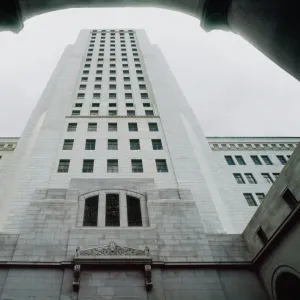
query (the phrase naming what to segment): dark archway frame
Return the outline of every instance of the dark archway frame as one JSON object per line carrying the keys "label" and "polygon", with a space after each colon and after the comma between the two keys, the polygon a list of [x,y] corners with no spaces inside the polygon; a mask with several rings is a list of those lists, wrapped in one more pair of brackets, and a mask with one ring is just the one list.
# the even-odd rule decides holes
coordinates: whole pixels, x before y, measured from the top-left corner
{"label": "dark archway frame", "polygon": [[24,21],[37,15],[61,9],[69,8],[90,7],[122,7],[126,6],[135,7],[156,7],[165,8],[182,12],[200,19],[202,28],[208,31],[216,29],[229,30],[242,36],[282,68],[288,72],[297,79],[300,80],[300,41],[299,37],[300,29],[300,23],[298,19],[298,2],[294,0],[180,0],[106,0],[2,0],[0,3],[0,31],[8,30],[18,33],[23,27]]}

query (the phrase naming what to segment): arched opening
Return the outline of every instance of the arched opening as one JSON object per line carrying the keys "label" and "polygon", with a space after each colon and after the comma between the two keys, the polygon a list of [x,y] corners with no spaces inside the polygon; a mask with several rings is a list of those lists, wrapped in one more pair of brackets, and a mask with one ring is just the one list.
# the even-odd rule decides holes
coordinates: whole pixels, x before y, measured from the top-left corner
{"label": "arched opening", "polygon": [[98,203],[99,201],[98,196],[95,196],[85,199],[84,215],[83,226],[97,226],[98,220]]}
{"label": "arched opening", "polygon": [[275,285],[276,299],[279,300],[296,300],[300,299],[300,279],[295,275],[291,273],[287,272],[283,272],[277,277]]}
{"label": "arched opening", "polygon": [[126,196],[127,204],[127,210],[128,226],[132,227],[133,226],[142,226],[142,216],[141,212],[140,199],[137,198],[129,195]]}

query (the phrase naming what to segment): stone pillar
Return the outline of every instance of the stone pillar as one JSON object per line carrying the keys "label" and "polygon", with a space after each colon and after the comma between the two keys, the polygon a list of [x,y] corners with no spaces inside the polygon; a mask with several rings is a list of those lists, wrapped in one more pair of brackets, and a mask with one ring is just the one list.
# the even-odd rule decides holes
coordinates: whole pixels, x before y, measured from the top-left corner
{"label": "stone pillar", "polygon": [[99,194],[98,211],[98,227],[104,227],[105,225],[106,206],[106,195],[105,191],[101,191]]}
{"label": "stone pillar", "polygon": [[121,191],[119,195],[120,213],[120,227],[128,227],[127,209],[127,204],[126,193],[123,191]]}

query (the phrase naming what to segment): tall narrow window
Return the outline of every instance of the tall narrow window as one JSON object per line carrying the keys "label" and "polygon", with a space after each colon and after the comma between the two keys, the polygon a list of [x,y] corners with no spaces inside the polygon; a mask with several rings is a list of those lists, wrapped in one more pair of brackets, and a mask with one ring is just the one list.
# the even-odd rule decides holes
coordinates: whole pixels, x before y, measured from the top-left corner
{"label": "tall narrow window", "polygon": [[142,226],[142,219],[140,203],[140,199],[127,195],[127,210],[128,226]]}
{"label": "tall narrow window", "polygon": [[118,140],[116,139],[108,139],[108,150],[118,150]]}
{"label": "tall narrow window", "polygon": [[130,139],[130,150],[140,150],[140,144],[139,139]]}
{"label": "tall narrow window", "polygon": [[57,172],[62,173],[67,173],[69,169],[70,161],[71,160],[63,159],[59,161],[58,169]]}
{"label": "tall narrow window", "polygon": [[95,150],[96,140],[94,139],[87,139],[86,142],[85,146],[85,150]]}
{"label": "tall narrow window", "polygon": [[84,160],[83,159],[83,163],[82,172],[85,173],[93,173],[94,164],[94,160],[88,159]]}
{"label": "tall narrow window", "polygon": [[118,160],[116,159],[111,159],[107,160],[107,172],[110,173],[117,173],[118,171]]}
{"label": "tall narrow window", "polygon": [[74,142],[74,139],[65,139],[64,142],[63,146],[63,150],[72,150]]}
{"label": "tall narrow window", "polygon": [[264,231],[260,226],[257,231],[257,234],[259,238],[263,245],[267,244],[268,240],[268,239]]}
{"label": "tall narrow window", "polygon": [[297,206],[298,202],[294,195],[293,194],[289,189],[286,189],[284,193],[283,193],[281,197],[282,197],[282,198],[289,207],[292,210]]}
{"label": "tall narrow window", "polygon": [[254,174],[249,173],[245,173],[245,176],[250,184],[256,184],[257,183],[253,175]]}
{"label": "tall narrow window", "polygon": [[275,182],[274,181],[270,175],[271,174],[265,173],[263,173],[261,174],[263,178],[264,178],[266,182],[271,183]]}
{"label": "tall narrow window", "polygon": [[285,165],[287,162],[286,158],[282,155],[277,155],[278,160],[279,160],[282,165]]}
{"label": "tall narrow window", "polygon": [[265,194],[263,193],[256,193],[256,195],[260,203],[264,200],[265,196]]}
{"label": "tall narrow window", "polygon": [[155,160],[156,164],[157,172],[162,173],[168,172],[168,170],[167,163],[165,159],[157,159]]}
{"label": "tall narrow window", "polygon": [[269,157],[266,155],[262,155],[261,157],[263,161],[264,161],[266,165],[272,165],[273,164]]}
{"label": "tall narrow window", "polygon": [[152,139],[152,144],[153,150],[161,150],[163,149],[161,140],[159,139]]}
{"label": "tall narrow window", "polygon": [[107,194],[106,197],[106,214],[105,225],[108,226],[120,226],[120,222],[119,203],[119,195],[117,194]]}
{"label": "tall narrow window", "polygon": [[97,226],[98,212],[98,196],[94,196],[94,197],[87,198],[85,201],[84,214],[83,226]]}
{"label": "tall narrow window", "polygon": [[255,165],[262,165],[262,164],[258,156],[251,156],[251,158],[253,161]]}
{"label": "tall narrow window", "polygon": [[245,199],[247,202],[249,206],[257,206],[257,204],[254,199],[253,195],[250,193],[245,193],[243,194],[245,198]]}
{"label": "tall narrow window", "polygon": [[232,157],[233,156],[225,156],[225,159],[228,165],[235,165],[235,163]]}
{"label": "tall narrow window", "polygon": [[245,182],[241,174],[239,173],[234,173],[233,175],[236,180],[237,183],[240,184],[245,184]]}
{"label": "tall narrow window", "polygon": [[142,173],[143,171],[143,167],[142,160],[140,159],[133,159],[131,160],[132,168],[132,172],[135,173]]}
{"label": "tall narrow window", "polygon": [[236,159],[239,165],[246,165],[246,164],[242,156],[235,156]]}

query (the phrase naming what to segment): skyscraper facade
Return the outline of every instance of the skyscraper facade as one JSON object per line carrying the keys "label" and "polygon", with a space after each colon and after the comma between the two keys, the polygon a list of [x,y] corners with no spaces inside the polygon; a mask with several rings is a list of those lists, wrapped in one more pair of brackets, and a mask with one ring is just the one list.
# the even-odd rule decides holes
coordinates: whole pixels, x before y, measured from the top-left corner
{"label": "skyscraper facade", "polygon": [[[2,230],[0,255],[6,263],[1,272],[4,284],[2,294],[5,299],[131,299],[201,299],[229,299],[236,299],[235,294],[225,292],[233,285],[250,293],[242,299],[267,299],[255,273],[242,266],[250,260],[247,247],[235,226],[215,178],[219,166],[193,113],[178,86],[159,48],[151,44],[143,30],[82,30],[74,45],[68,46],[61,58],[18,143],[11,160],[4,161],[1,167],[0,197],[1,201],[1,224]],[[238,265],[239,272],[231,271]],[[221,264],[229,267],[219,269]]]}

